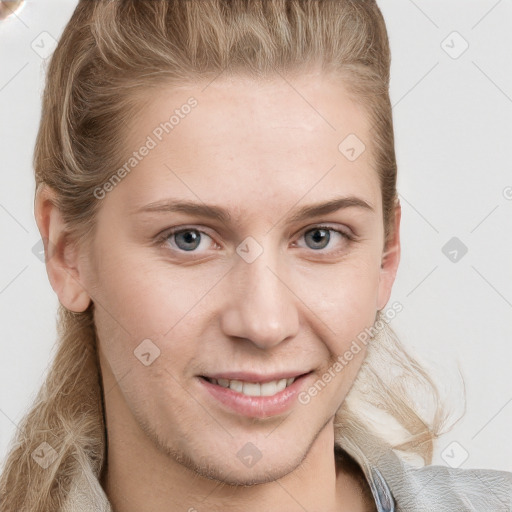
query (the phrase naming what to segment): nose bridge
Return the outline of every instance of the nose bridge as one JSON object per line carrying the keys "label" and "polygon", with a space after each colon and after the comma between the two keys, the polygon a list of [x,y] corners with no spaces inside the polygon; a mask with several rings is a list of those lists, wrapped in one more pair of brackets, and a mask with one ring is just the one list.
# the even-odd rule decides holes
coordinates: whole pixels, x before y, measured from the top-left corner
{"label": "nose bridge", "polygon": [[252,260],[243,256],[257,249],[250,245],[244,247],[243,242],[239,248],[241,254],[230,276],[230,287],[232,291],[228,304],[223,313],[222,323],[225,335],[245,338],[261,348],[269,348],[296,334],[298,327],[298,313],[295,305],[294,296],[286,285],[286,275],[279,275],[283,266],[279,264],[277,250],[266,246],[263,251]]}

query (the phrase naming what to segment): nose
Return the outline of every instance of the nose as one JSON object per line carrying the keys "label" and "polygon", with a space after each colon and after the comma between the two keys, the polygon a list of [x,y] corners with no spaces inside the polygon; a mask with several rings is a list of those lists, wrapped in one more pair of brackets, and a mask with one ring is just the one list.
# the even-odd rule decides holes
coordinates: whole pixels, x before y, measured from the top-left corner
{"label": "nose", "polygon": [[269,349],[289,338],[294,337],[298,331],[299,321],[296,301],[299,300],[288,286],[286,277],[289,273],[282,270],[283,265],[279,266],[275,257],[265,250],[253,262],[249,263],[240,257],[236,262],[232,271],[228,274],[227,289],[221,315],[221,326],[226,336],[241,338],[248,340],[261,349]]}

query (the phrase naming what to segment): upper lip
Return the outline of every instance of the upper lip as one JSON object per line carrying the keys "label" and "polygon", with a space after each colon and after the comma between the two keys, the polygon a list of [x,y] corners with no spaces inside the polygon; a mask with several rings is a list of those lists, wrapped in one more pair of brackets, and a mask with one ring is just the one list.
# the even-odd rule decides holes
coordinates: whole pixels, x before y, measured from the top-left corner
{"label": "upper lip", "polygon": [[271,381],[298,377],[305,374],[310,373],[311,370],[303,371],[300,370],[296,371],[285,371],[268,374],[260,374],[253,372],[223,372],[201,375],[210,379],[215,379],[238,380],[248,382],[254,382],[263,383]]}

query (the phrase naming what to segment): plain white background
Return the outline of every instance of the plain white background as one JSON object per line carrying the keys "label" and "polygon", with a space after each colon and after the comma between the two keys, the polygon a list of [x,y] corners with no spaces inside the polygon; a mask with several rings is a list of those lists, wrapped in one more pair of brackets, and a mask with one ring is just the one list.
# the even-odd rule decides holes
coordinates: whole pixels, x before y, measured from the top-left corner
{"label": "plain white background", "polygon": [[[467,408],[465,416],[437,443],[434,464],[512,470],[512,445],[508,439],[512,424],[512,191],[512,31],[512,3],[507,0],[378,0],[387,23],[392,53],[391,86],[402,211],[402,259],[391,302],[399,300],[404,309],[391,324],[405,345],[432,371],[447,400],[454,403],[454,417],[461,413],[459,366],[466,382]],[[56,297],[48,281],[44,265],[35,253],[40,237],[33,216],[34,186],[32,156],[39,120],[45,61],[78,2],[69,0],[48,0],[28,3],[18,14],[0,23],[0,228],[1,250],[0,281],[0,311],[2,326],[0,369],[0,461],[4,459],[9,440],[44,379],[46,368],[54,354]]]}

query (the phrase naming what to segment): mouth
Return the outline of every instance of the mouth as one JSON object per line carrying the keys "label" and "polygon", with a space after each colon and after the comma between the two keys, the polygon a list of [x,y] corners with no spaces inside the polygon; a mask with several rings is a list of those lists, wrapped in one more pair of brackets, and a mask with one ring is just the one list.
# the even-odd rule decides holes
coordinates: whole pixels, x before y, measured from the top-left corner
{"label": "mouth", "polygon": [[207,395],[220,407],[243,416],[258,418],[266,418],[285,413],[293,406],[301,389],[313,378],[313,370],[305,373],[293,372],[286,374],[276,374],[264,376],[250,373],[240,373],[218,374],[210,376],[198,376],[198,379]]}
{"label": "mouth", "polygon": [[237,379],[216,378],[201,376],[201,378],[215,385],[228,389],[246,396],[257,397],[261,396],[265,397],[273,396],[281,392],[292,385],[296,380],[310,373],[308,372],[293,377],[283,378],[264,381],[253,381]]}

